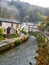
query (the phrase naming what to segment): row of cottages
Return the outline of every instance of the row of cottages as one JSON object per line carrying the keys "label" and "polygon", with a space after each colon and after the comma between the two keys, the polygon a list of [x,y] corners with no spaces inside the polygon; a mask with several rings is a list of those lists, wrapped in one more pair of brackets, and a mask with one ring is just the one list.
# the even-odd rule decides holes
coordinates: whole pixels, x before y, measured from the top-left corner
{"label": "row of cottages", "polygon": [[26,22],[28,23],[23,23],[21,24],[21,28],[25,28],[23,29],[27,32],[31,32],[29,31],[33,32],[37,32],[38,30],[39,23],[30,23]]}
{"label": "row of cottages", "polygon": [[14,34],[18,32],[19,34],[18,30],[19,32],[20,27],[20,23],[17,21],[13,19],[1,18],[0,19],[0,26],[3,27],[4,31],[3,30],[3,34]]}

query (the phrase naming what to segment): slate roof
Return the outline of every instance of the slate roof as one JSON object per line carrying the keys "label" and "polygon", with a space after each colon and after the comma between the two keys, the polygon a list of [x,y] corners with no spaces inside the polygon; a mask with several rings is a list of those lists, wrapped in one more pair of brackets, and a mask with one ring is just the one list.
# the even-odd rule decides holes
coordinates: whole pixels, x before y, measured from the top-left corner
{"label": "slate roof", "polygon": [[21,22],[19,22],[14,19],[2,18],[0,18],[0,22],[4,22],[11,23],[19,24]]}

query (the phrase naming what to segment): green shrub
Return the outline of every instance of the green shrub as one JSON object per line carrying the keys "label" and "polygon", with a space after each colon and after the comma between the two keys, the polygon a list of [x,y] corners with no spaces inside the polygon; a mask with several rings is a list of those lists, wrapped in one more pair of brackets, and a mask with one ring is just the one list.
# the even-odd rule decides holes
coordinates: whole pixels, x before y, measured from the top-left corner
{"label": "green shrub", "polygon": [[21,42],[21,40],[16,40],[15,43],[17,45],[19,45]]}
{"label": "green shrub", "polygon": [[47,56],[44,60],[48,62],[49,62],[49,57]]}
{"label": "green shrub", "polygon": [[29,35],[27,35],[21,38],[16,40],[15,43],[17,45],[18,45],[26,41],[27,41],[27,40],[29,37]]}
{"label": "green shrub", "polygon": [[3,33],[3,29],[4,28],[0,27],[0,35],[4,34]]}
{"label": "green shrub", "polygon": [[4,38],[4,37],[1,36],[0,39],[0,41],[5,39]]}
{"label": "green shrub", "polygon": [[3,34],[3,29],[4,28],[0,27],[0,40],[3,40],[4,38],[2,34]]}
{"label": "green shrub", "polygon": [[45,44],[41,43],[39,43],[38,46],[43,48],[44,46],[45,48]]}
{"label": "green shrub", "polygon": [[23,27],[20,31],[25,34],[27,34],[27,33],[24,29]]}
{"label": "green shrub", "polygon": [[46,25],[49,26],[49,20]]}

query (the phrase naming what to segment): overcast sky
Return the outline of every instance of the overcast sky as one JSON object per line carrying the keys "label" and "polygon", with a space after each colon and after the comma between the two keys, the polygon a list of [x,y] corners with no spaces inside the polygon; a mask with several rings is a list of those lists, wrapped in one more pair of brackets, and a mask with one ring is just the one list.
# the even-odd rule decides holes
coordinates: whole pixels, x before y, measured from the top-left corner
{"label": "overcast sky", "polygon": [[21,0],[19,1],[27,2],[31,4],[40,6],[45,7],[49,7],[49,0]]}

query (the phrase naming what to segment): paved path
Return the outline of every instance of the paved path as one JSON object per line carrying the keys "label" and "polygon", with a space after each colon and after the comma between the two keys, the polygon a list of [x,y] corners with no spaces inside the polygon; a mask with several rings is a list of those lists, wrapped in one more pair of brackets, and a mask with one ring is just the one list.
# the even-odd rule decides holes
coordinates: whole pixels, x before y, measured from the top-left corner
{"label": "paved path", "polygon": [[0,41],[0,47],[4,45],[9,44],[13,42],[19,38],[25,36],[23,35],[25,34],[21,33],[20,37],[15,38],[7,39]]}
{"label": "paved path", "polygon": [[0,41],[0,46],[2,46],[10,43],[15,41],[17,38],[11,38],[13,39],[8,39]]}

